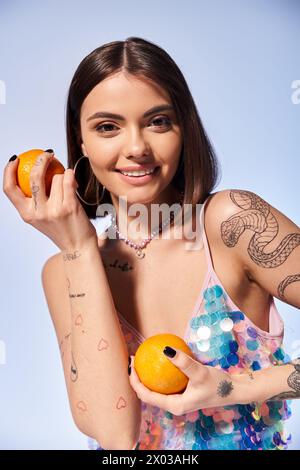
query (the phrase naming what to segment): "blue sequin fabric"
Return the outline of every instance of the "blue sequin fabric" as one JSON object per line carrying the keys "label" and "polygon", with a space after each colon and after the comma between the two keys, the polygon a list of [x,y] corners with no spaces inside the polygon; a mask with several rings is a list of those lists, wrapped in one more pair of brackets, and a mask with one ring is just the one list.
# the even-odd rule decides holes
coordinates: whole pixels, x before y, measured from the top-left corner
{"label": "blue sequin fabric", "polygon": [[[202,409],[180,416],[173,415],[169,412],[141,402],[142,422],[139,444],[139,450],[273,450],[287,449],[292,437],[285,430],[285,422],[291,414],[290,402],[282,400],[259,403],[239,404],[228,406]],[[271,296],[269,318],[270,332],[262,331],[239,309],[226,292],[213,268],[205,232],[203,237],[208,263],[208,269],[200,297],[189,323],[186,333],[185,341],[194,353],[195,358],[205,365],[222,369],[230,374],[239,374],[246,371],[256,371],[291,361],[283,350],[283,322]],[[120,321],[130,355],[134,355],[143,338],[121,315]]]}

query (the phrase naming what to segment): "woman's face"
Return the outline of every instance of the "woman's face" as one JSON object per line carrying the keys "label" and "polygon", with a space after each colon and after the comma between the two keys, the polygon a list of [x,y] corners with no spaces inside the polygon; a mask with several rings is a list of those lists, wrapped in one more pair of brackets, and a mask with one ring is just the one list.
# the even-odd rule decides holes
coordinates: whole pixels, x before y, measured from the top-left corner
{"label": "woman's face", "polygon": [[[182,145],[182,136],[180,127],[177,121],[174,109],[167,109],[155,110],[150,113],[151,109],[158,106],[172,106],[168,94],[157,85],[121,72],[106,79],[93,88],[83,102],[80,117],[83,154],[89,157],[91,167],[99,182],[104,185],[111,194],[113,202],[120,196],[126,196],[128,204],[137,202],[142,203],[167,199],[173,190],[170,184],[175,174],[179,162]],[[153,175],[143,178],[138,176],[126,177],[116,169],[132,168],[142,168],[144,164],[149,169],[157,167]],[[93,115],[101,112],[105,114],[97,117]],[[119,114],[115,118],[107,114]]]}

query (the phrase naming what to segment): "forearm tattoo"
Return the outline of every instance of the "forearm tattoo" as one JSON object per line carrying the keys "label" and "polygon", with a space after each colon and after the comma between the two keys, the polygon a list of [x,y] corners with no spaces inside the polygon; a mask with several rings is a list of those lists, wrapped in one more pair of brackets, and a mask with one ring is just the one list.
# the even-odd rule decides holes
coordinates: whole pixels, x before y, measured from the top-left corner
{"label": "forearm tattoo", "polygon": [[233,385],[232,381],[228,380],[222,380],[219,384],[217,389],[217,393],[220,397],[224,398],[228,396],[232,393],[233,389]]}
{"label": "forearm tattoo", "polygon": [[77,326],[81,326],[83,322],[83,319],[81,314],[80,314],[76,317],[75,321],[75,325]]}
{"label": "forearm tattoo", "polygon": [[66,335],[65,335],[63,339],[60,341],[59,346],[60,351],[61,355],[62,360],[64,357],[64,347],[65,343],[69,338],[71,335],[71,333],[70,333]]}
{"label": "forearm tattoo", "polygon": [[127,403],[125,399],[121,396],[118,400],[117,404],[116,405],[116,409],[119,410],[126,407],[127,405]]}
{"label": "forearm tattoo", "polygon": [[[81,314],[79,314],[75,319],[75,326],[77,327],[81,327],[83,324],[84,323],[83,318]],[[83,333],[87,332],[85,330],[81,330],[82,334]]]}
{"label": "forearm tattoo", "polygon": [[77,250],[72,253],[65,253],[63,256],[63,260],[66,261],[72,261],[80,257],[81,255],[81,253]]}
{"label": "forearm tattoo", "polygon": [[268,399],[268,401],[272,401],[284,399],[293,399],[300,398],[300,358],[298,358],[286,364],[281,364],[281,366],[284,366],[288,364],[293,365],[294,369],[294,371],[289,375],[287,379],[287,383],[291,390],[284,392],[283,392]]}
{"label": "forearm tattoo", "polygon": [[107,350],[109,347],[109,343],[105,339],[101,338],[98,344],[98,348],[97,346],[98,351]]}
{"label": "forearm tattoo", "polygon": [[290,275],[288,276],[279,284],[278,289],[278,297],[284,298],[284,291],[289,284],[300,281],[300,274],[296,274],[294,275]]}
{"label": "forearm tattoo", "polygon": [[70,281],[68,277],[67,280],[67,286],[69,293],[69,298],[85,297],[86,294],[85,293],[73,294],[70,293]]}
{"label": "forearm tattoo", "polygon": [[76,405],[76,406],[79,410],[84,412],[87,411],[87,406],[85,402],[83,401],[79,401]]}
{"label": "forearm tattoo", "polygon": [[85,293],[81,293],[79,294],[69,294],[70,299],[71,298],[84,297],[85,295]]}
{"label": "forearm tattoo", "polygon": [[77,369],[73,354],[72,352],[71,355],[71,380],[72,382],[76,382],[78,378],[78,369]]}
{"label": "forearm tattoo", "polygon": [[275,217],[270,210],[270,206],[260,197],[249,191],[231,190],[230,197],[234,204],[235,204],[243,210],[232,216],[221,224],[221,234],[224,244],[229,247],[234,247],[245,230],[249,229],[255,232],[249,243],[248,250],[249,255],[254,262],[258,265],[265,268],[274,268],[284,263],[290,254],[296,247],[300,245],[300,233],[292,233],[285,236],[276,249],[269,253],[265,253],[265,250],[278,234],[278,223]]}

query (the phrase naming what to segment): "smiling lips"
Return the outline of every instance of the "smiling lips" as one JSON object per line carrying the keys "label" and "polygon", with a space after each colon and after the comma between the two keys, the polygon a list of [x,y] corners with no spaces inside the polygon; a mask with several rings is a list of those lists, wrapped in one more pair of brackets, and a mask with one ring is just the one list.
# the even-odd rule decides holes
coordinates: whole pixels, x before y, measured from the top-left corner
{"label": "smiling lips", "polygon": [[118,170],[118,172],[121,178],[125,181],[130,183],[131,184],[142,184],[147,183],[147,182],[152,180],[158,173],[159,167],[155,167],[154,169],[153,166],[151,170],[127,171],[122,171]]}
{"label": "smiling lips", "polygon": [[124,171],[120,171],[121,173],[125,175],[130,176],[138,177],[148,175],[153,173],[155,169],[151,169],[153,170],[146,170]]}
{"label": "smiling lips", "polygon": [[152,164],[143,164],[145,165],[133,166],[134,165],[130,166],[121,168],[116,168],[115,170],[120,172],[124,172],[128,173],[137,171],[139,172],[143,172],[154,171],[156,168],[157,167]]}

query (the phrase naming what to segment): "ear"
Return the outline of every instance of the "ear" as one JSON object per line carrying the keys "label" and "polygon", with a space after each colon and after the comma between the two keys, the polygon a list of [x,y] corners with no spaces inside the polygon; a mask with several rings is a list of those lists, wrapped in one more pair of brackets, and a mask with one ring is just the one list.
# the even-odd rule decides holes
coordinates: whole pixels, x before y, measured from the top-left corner
{"label": "ear", "polygon": [[82,155],[87,156],[87,152],[84,144],[82,143],[81,145]]}

